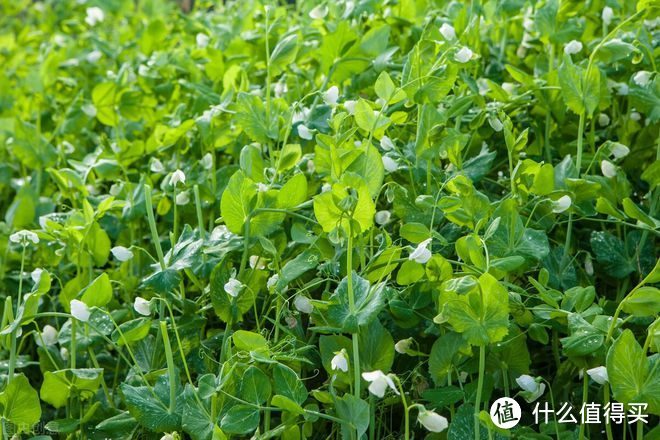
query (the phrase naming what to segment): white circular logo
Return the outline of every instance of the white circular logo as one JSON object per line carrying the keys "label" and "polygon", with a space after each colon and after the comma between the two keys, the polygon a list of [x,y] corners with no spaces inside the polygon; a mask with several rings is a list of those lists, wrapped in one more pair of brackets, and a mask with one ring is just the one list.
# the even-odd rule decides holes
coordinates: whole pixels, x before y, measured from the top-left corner
{"label": "white circular logo", "polygon": [[507,397],[503,397],[496,400],[490,407],[490,415],[491,419],[496,426],[503,429],[510,429],[516,426],[519,422],[521,418],[521,407],[514,399]]}

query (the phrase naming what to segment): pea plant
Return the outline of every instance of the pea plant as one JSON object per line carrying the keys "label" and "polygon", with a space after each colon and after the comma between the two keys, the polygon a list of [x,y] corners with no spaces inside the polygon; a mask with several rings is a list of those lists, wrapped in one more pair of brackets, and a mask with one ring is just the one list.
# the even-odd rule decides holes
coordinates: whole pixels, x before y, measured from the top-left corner
{"label": "pea plant", "polygon": [[653,0],[544,0],[226,1],[200,0],[187,15],[171,0],[0,0],[0,300],[0,439],[336,439],[563,440],[660,438],[660,265],[658,261],[660,160],[659,6]]}

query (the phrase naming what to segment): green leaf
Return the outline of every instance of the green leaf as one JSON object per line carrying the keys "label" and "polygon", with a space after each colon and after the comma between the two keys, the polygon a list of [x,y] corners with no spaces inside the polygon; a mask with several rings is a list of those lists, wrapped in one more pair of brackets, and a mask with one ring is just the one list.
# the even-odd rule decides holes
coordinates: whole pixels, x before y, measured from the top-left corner
{"label": "green leaf", "polygon": [[273,380],[275,393],[286,397],[299,405],[303,404],[307,398],[308,394],[306,387],[296,373],[290,368],[282,364],[276,364],[273,369]]}
{"label": "green leaf", "polygon": [[338,417],[344,422],[341,427],[342,431],[342,435],[345,439],[350,438],[351,435],[357,431],[357,437],[360,438],[367,430],[369,423],[369,404],[366,402],[351,394],[345,394],[342,398],[338,398],[334,401]]}
{"label": "green leaf", "polygon": [[368,133],[373,133],[375,138],[380,139],[385,130],[390,123],[390,119],[379,111],[374,110],[366,100],[360,98],[355,107],[354,115],[356,123],[360,128]]}
{"label": "green leaf", "polygon": [[268,343],[266,339],[261,335],[257,333],[243,330],[239,330],[233,333],[232,338],[234,344],[237,349],[249,352],[252,351],[266,351],[268,348]]}
{"label": "green leaf", "polygon": [[66,404],[69,397],[73,391],[79,394],[79,398],[87,398],[93,395],[100,385],[102,378],[102,369],[66,369],[52,372],[48,371],[44,374],[44,379],[40,392],[42,400],[50,404],[56,408],[61,408]]}
{"label": "green leaf", "polygon": [[262,99],[252,94],[241,92],[238,96],[236,106],[236,121],[243,130],[253,141],[265,144],[277,139],[277,131],[268,120],[266,111]]}
{"label": "green leaf", "polygon": [[222,195],[221,202],[221,213],[226,226],[232,232],[236,234],[243,234],[243,227],[245,222],[252,211],[254,206],[253,201],[257,193],[256,184],[241,171],[236,171],[229,180],[227,186]]}
{"label": "green leaf", "polygon": [[621,335],[613,344],[608,352],[606,364],[608,375],[608,379],[611,385],[614,397],[618,401],[625,404],[636,402],[643,402],[646,400],[643,395],[645,382],[649,372],[649,365],[644,352],[631,331],[627,329]]}
{"label": "green leaf", "polygon": [[369,324],[385,306],[385,301],[383,289],[383,285],[370,286],[370,283],[366,279],[361,278],[355,271],[351,272],[353,292],[353,306],[351,309],[349,298],[348,277],[343,278],[335,292],[331,297],[332,302],[327,311],[327,319],[329,324],[349,333],[356,333],[359,326],[365,326]]}
{"label": "green leaf", "polygon": [[280,151],[277,163],[277,171],[280,172],[288,170],[294,167],[300,160],[302,156],[302,152],[300,144],[287,144],[283,146],[281,151]]}
{"label": "green leaf", "polygon": [[285,396],[276,394],[272,397],[271,402],[272,405],[283,410],[283,411],[287,411],[297,415],[304,415],[304,409],[298,404],[289,398]]}
{"label": "green leaf", "polygon": [[81,300],[90,307],[102,307],[108,304],[112,299],[112,286],[107,273],[103,273],[95,279],[83,290]]}
{"label": "green leaf", "polygon": [[587,71],[573,64],[569,55],[564,55],[564,61],[558,70],[559,76],[559,81],[564,99],[570,110],[579,115],[585,113],[589,116],[593,114],[599,103],[600,99],[600,73],[597,67],[593,67]]}
{"label": "green leaf", "polygon": [[390,105],[406,99],[406,93],[402,89],[398,89],[387,72],[383,71],[378,77],[374,86],[375,91],[379,98],[383,99],[386,103]]}
{"label": "green leaf", "polygon": [[307,179],[303,173],[298,173],[291,177],[281,188],[277,196],[277,206],[284,209],[293,208],[303,203],[308,200],[308,190]]}
{"label": "green leaf", "polygon": [[624,312],[637,316],[653,316],[660,313],[660,290],[654,287],[648,286],[642,286],[636,290],[623,301],[621,305]]}
{"label": "green leaf", "polygon": [[96,110],[96,116],[99,121],[104,124],[112,127],[116,126],[119,120],[118,113],[116,107],[119,96],[118,86],[112,82],[107,82],[96,85],[92,91],[92,101]]}
{"label": "green leaf", "polygon": [[295,62],[296,57],[298,50],[298,38],[297,34],[291,34],[281,39],[273,49],[272,53],[270,55],[270,70],[273,75],[277,75],[282,71]]}
{"label": "green leaf", "polygon": [[479,289],[471,289],[467,294],[461,295],[448,291],[441,297],[441,301],[444,305],[441,316],[451,324],[455,331],[462,333],[464,338],[472,345],[483,345],[500,341],[508,334],[509,315],[508,292],[495,278],[486,273],[478,278]]}
{"label": "green leaf", "polygon": [[270,381],[267,375],[258,368],[254,366],[250,366],[244,373],[240,383],[240,395],[242,400],[259,405],[263,403],[270,397],[271,391]]}
{"label": "green leaf", "polygon": [[429,359],[429,372],[434,382],[437,386],[443,386],[447,384],[450,373],[453,375],[455,366],[461,365],[459,361],[469,349],[469,345],[459,333],[449,332],[437,338],[432,347]]}
{"label": "green leaf", "polygon": [[389,331],[375,318],[371,323],[360,331],[359,338],[360,366],[363,371],[371,371],[380,370],[384,372],[390,371],[394,360],[394,341]]}
{"label": "green leaf", "polygon": [[[181,413],[177,410],[170,412],[169,405],[170,405],[169,382],[168,375],[163,375],[158,378],[153,391],[149,388],[145,386],[133,386],[126,383],[121,384],[120,387],[127,407],[134,418],[143,426],[155,432],[169,432],[181,429]],[[182,395],[180,383],[176,383],[176,396]],[[176,400],[180,406],[183,400]]]}
{"label": "green leaf", "polygon": [[38,393],[30,384],[27,378],[22,374],[17,374],[13,378],[7,385],[4,391],[0,395],[0,404],[2,407],[2,414],[4,418],[15,425],[17,430],[17,434],[27,431],[31,431],[34,425],[39,422],[41,415],[41,407]]}
{"label": "green leaf", "polygon": [[630,259],[626,253],[623,242],[620,239],[609,233],[604,231],[592,231],[590,239],[590,243],[596,257],[597,262],[602,266],[603,272],[612,277],[620,279],[624,278],[636,270],[635,264]]}
{"label": "green leaf", "polygon": [[244,435],[253,432],[258,427],[260,418],[259,411],[257,408],[243,404],[239,404],[230,408],[228,412],[222,417],[220,424],[221,429],[228,434]]}

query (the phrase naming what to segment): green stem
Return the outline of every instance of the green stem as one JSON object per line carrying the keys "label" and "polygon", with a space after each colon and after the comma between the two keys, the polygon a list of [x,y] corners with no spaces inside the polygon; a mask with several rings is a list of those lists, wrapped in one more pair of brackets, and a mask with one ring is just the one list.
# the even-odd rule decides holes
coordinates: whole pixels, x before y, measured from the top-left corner
{"label": "green stem", "polygon": [[[582,401],[583,405],[586,404],[588,397],[588,389],[589,375],[584,370],[583,377],[583,382]],[[584,433],[586,425],[583,420],[582,420],[579,427],[579,440],[584,440]]]}
{"label": "green stem", "polygon": [[176,185],[173,185],[173,222],[172,239],[171,247],[174,248],[178,238],[178,207],[176,202],[177,194]]}
{"label": "green stem", "polygon": [[165,270],[166,266],[162,249],[159,238],[153,211],[152,199],[151,192],[151,187],[148,185],[144,185],[145,201],[147,216],[151,234],[157,254],[159,263],[161,267],[161,270]]}
{"label": "green stem", "polygon": [[[8,377],[8,384],[12,380],[14,375],[17,357],[17,346],[16,348],[17,341],[16,328],[11,332],[10,339],[10,353]],[[25,256],[27,247],[24,243],[22,250],[21,257],[21,262],[19,278],[18,296],[16,302],[15,317],[19,317],[19,310],[21,305],[22,299],[23,277],[25,262]],[[7,304],[11,307],[11,299]]]}
{"label": "green stem", "polygon": [[643,440],[644,436],[644,423],[643,423],[640,421],[638,421],[637,424],[636,432],[637,440]]}
{"label": "green stem", "polygon": [[577,138],[577,150],[576,159],[577,177],[579,178],[581,174],[581,166],[583,150],[583,139],[585,120],[585,112],[582,112],[579,117],[578,133]]}
{"label": "green stem", "polygon": [[197,218],[200,237],[203,241],[205,233],[203,219],[199,189],[198,185],[194,185],[193,189],[195,201],[196,212]]}
{"label": "green stem", "polygon": [[[610,402],[610,388],[609,383],[605,383],[603,392],[604,394],[603,398],[604,402],[603,401],[604,406],[607,406]],[[607,440],[613,440],[613,436],[611,426],[611,422],[610,424],[607,420],[605,424]]]}
{"label": "green stem", "polygon": [[483,390],[483,384],[485,372],[485,352],[486,348],[485,345],[481,345],[479,355],[479,372],[475,405],[474,421],[475,435],[475,440],[480,440],[480,424],[479,415],[480,411],[482,394]]}
{"label": "green stem", "polygon": [[404,436],[405,440],[410,440],[410,434],[409,411],[410,407],[408,405],[402,385],[400,380],[398,377],[394,376],[400,393],[402,404],[404,408]]}
{"label": "green stem", "polygon": [[71,319],[71,329],[70,352],[70,361],[71,369],[76,369],[77,345],[76,330],[77,324],[77,319]]}
{"label": "green stem", "polygon": [[[353,286],[353,272],[352,268],[353,264],[352,258],[353,248],[353,244],[352,229],[350,225],[351,218],[349,219],[347,255],[347,281],[349,305],[350,314],[355,314],[355,302]],[[352,334],[353,359],[354,361],[354,395],[359,398],[361,381],[360,376],[359,342],[358,340],[359,335],[357,332]]]}
{"label": "green stem", "polygon": [[165,321],[160,321],[160,328],[164,346],[166,357],[168,372],[169,376],[170,396],[170,405],[169,412],[172,413],[174,412],[176,405],[176,388],[174,364],[172,351],[170,342],[167,330],[167,325]]}

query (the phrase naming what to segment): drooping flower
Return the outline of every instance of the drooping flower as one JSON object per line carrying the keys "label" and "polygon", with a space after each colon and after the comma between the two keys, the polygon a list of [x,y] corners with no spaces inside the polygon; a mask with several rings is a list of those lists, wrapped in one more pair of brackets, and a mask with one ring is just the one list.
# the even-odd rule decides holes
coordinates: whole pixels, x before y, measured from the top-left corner
{"label": "drooping flower", "polygon": [[35,284],[39,284],[43,270],[42,268],[35,268],[31,273],[31,278]]}
{"label": "drooping flower", "polygon": [[600,113],[598,116],[598,124],[600,127],[604,127],[609,125],[610,123],[610,118],[607,114],[603,113]]}
{"label": "drooping flower", "polygon": [[586,371],[590,378],[594,380],[598,384],[602,385],[609,381],[608,373],[605,366],[601,366],[593,368]]}
{"label": "drooping flower", "polygon": [[180,206],[184,206],[190,202],[190,196],[188,191],[184,191],[177,194],[176,195],[175,201],[176,205]]}
{"label": "drooping flower", "polygon": [[164,166],[160,160],[156,158],[152,158],[150,165],[150,168],[151,172],[157,173],[161,173],[165,170]]}
{"label": "drooping flower", "polygon": [[553,213],[561,213],[565,211],[570,208],[572,204],[572,200],[570,196],[566,195],[564,195],[557,200],[552,202],[552,209]]}
{"label": "drooping flower", "polygon": [[581,42],[577,40],[572,40],[564,46],[564,53],[568,55],[570,55],[578,53],[582,50],[583,46]]}
{"label": "drooping flower", "polygon": [[641,87],[643,87],[647,86],[650,82],[652,73],[651,72],[642,70],[635,73],[632,78],[634,83]]}
{"label": "drooping flower", "polygon": [[376,371],[362,373],[363,379],[370,383],[368,387],[369,391],[377,397],[382,398],[384,395],[388,387],[393,390],[395,394],[400,395],[393,381],[390,376],[385,374],[380,370],[374,370]]}
{"label": "drooping flower", "polygon": [[416,248],[409,256],[409,260],[411,260],[421,264],[425,264],[431,258],[432,254],[428,247],[432,240],[430,237],[429,239],[425,240],[418,244]]}
{"label": "drooping flower", "polygon": [[383,150],[388,151],[392,150],[396,147],[395,146],[391,139],[387,136],[382,136],[381,140],[380,141],[380,145]]}
{"label": "drooping flower", "polygon": [[602,160],[600,165],[601,167],[601,171],[604,176],[608,178],[612,178],[616,176],[617,174],[617,169],[615,165],[610,162],[606,160]]}
{"label": "drooping flower", "polygon": [[178,183],[185,184],[186,178],[186,177],[183,171],[179,169],[177,169],[172,175],[170,180],[170,184],[173,186],[177,186]]}
{"label": "drooping flower", "polygon": [[326,104],[333,107],[337,104],[338,99],[339,95],[339,90],[337,86],[331,86],[327,91],[323,93],[323,99]]}
{"label": "drooping flower", "polygon": [[470,61],[472,59],[473,55],[473,51],[469,48],[464,46],[454,55],[454,58],[457,62],[462,63],[466,63]]}
{"label": "drooping flower", "polygon": [[85,22],[90,26],[94,26],[98,23],[103,22],[105,17],[104,12],[101,8],[95,6],[86,9],[86,15]]}
{"label": "drooping flower", "polygon": [[249,259],[249,265],[251,269],[256,269],[263,270],[266,266],[266,260],[261,257],[257,255],[251,255]]}
{"label": "drooping flower", "polygon": [[448,426],[448,421],[445,417],[440,415],[433,411],[429,411],[424,409],[419,412],[418,419],[419,423],[427,429],[428,431],[438,433],[444,431]]}
{"label": "drooping flower", "polygon": [[37,234],[31,231],[27,230],[21,230],[10,235],[9,239],[11,242],[26,245],[30,242],[34,244],[39,244],[39,238]]}
{"label": "drooping flower", "polygon": [[494,131],[498,132],[502,131],[503,127],[503,123],[499,120],[499,118],[493,116],[488,118],[488,122],[491,127]]}
{"label": "drooping flower", "polygon": [[311,10],[310,10],[309,14],[310,18],[315,19],[321,19],[325,18],[328,13],[328,7],[325,5],[318,5]]}
{"label": "drooping flower", "polygon": [[440,28],[439,30],[443,37],[447,40],[452,40],[456,38],[456,35],[454,27],[447,23],[443,23]]}
{"label": "drooping flower", "polygon": [[298,134],[300,138],[307,140],[311,140],[313,137],[313,135],[309,128],[303,124],[301,124],[297,126],[297,128]]}
{"label": "drooping flower", "polygon": [[630,149],[627,146],[617,142],[613,142],[610,149],[612,156],[616,159],[620,159],[626,156],[630,153]]}
{"label": "drooping flower", "polygon": [[38,345],[48,346],[52,346],[56,344],[58,339],[58,332],[56,328],[50,325],[45,325],[41,333],[41,339],[37,338]]}
{"label": "drooping flower", "polygon": [[391,217],[391,212],[387,210],[381,210],[376,213],[374,217],[375,222],[380,225],[384,225],[384,224],[388,223]]}
{"label": "drooping flower", "polygon": [[535,378],[529,375],[524,374],[516,378],[516,382],[521,388],[523,390],[522,395],[528,403],[530,403],[536,400],[544,394],[545,388],[545,384],[537,382]]}
{"label": "drooping flower", "polygon": [[346,100],[348,101],[344,101],[343,105],[347,112],[352,115],[354,114],[356,103],[357,105],[357,101],[353,100]]}
{"label": "drooping flower", "polygon": [[279,280],[279,274],[275,274],[268,278],[267,283],[266,285],[268,290],[272,292],[277,284]]}
{"label": "drooping flower", "polygon": [[395,345],[395,351],[401,354],[406,354],[410,348],[412,344],[413,340],[412,338],[406,338],[408,339],[403,339],[398,341]]}
{"label": "drooping flower", "polygon": [[130,249],[123,246],[116,246],[111,249],[112,256],[117,260],[121,262],[124,262],[130,260],[134,255],[132,251]]}
{"label": "drooping flower", "polygon": [[345,372],[348,372],[348,368],[349,370],[347,355],[345,349],[340,350],[342,351],[335,352],[335,356],[331,359],[331,368],[333,371],[338,370]]}
{"label": "drooping flower", "polygon": [[593,262],[590,256],[588,254],[585,258],[584,266],[585,270],[585,271],[589,276],[593,276],[594,272]]}
{"label": "drooping flower", "polygon": [[294,299],[294,306],[299,312],[303,313],[308,314],[312,313],[314,308],[309,298],[303,295],[297,295]]}
{"label": "drooping flower", "polygon": [[91,313],[88,307],[84,302],[75,299],[70,302],[71,315],[76,319],[82,322],[87,322],[89,319]]}
{"label": "drooping flower", "polygon": [[141,315],[146,316],[150,316],[151,314],[151,302],[141,297],[136,297],[134,301],[134,310]]}
{"label": "drooping flower", "polygon": [[237,297],[244,287],[244,286],[240,281],[235,278],[230,278],[224,285],[224,289],[226,293],[233,297]]}
{"label": "drooping flower", "polygon": [[612,8],[608,6],[607,6],[603,8],[601,15],[602,20],[605,25],[609,26],[614,16],[614,12]]}
{"label": "drooping flower", "polygon": [[95,64],[102,56],[102,52],[98,51],[99,50],[95,50],[86,55],[86,61],[92,64]]}
{"label": "drooping flower", "polygon": [[210,39],[209,36],[203,33],[200,33],[196,34],[196,41],[197,47],[202,49],[207,47],[209,43]]}
{"label": "drooping flower", "polygon": [[632,111],[630,114],[630,120],[634,121],[636,122],[641,120],[641,115],[640,113],[636,111]]}
{"label": "drooping flower", "polygon": [[390,173],[394,172],[398,170],[398,164],[395,159],[392,158],[388,156],[382,156],[382,162],[384,167],[386,171]]}

